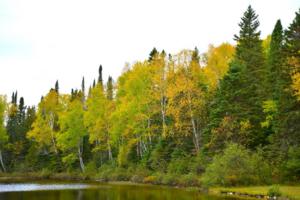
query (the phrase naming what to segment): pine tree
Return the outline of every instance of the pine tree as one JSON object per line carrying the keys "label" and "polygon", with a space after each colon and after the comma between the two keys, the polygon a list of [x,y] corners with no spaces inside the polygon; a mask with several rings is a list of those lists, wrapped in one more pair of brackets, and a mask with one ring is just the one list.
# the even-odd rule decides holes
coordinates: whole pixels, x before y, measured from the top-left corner
{"label": "pine tree", "polygon": [[113,99],[113,81],[111,76],[109,76],[107,84],[107,89],[106,94],[108,99],[111,100]]}
{"label": "pine tree", "polygon": [[264,56],[262,47],[262,43],[259,37],[261,32],[257,31],[259,24],[258,18],[251,6],[249,6],[241,19],[239,36],[235,35],[235,39],[237,42],[236,53],[233,60],[230,64],[229,71],[222,81],[216,95],[216,98],[212,107],[210,124],[209,126],[210,134],[217,131],[223,120],[229,117],[236,128],[234,134],[230,136],[232,140],[253,148],[260,144],[264,143],[266,139],[266,135],[262,132],[260,123],[262,120],[262,108],[261,108],[264,96],[263,90],[264,62]]}
{"label": "pine tree", "polygon": [[58,94],[59,92],[59,86],[58,79],[55,84],[55,90]]}
{"label": "pine tree", "polygon": [[81,89],[82,93],[85,94],[85,81],[84,77],[82,78]]}
{"label": "pine tree", "polygon": [[196,46],[192,54],[192,62],[195,62],[199,63],[200,60],[199,51],[197,47]]}
{"label": "pine tree", "polygon": [[280,96],[283,92],[284,76],[284,70],[283,41],[283,31],[280,19],[278,20],[275,26],[271,36],[270,42],[270,46],[267,54],[266,75],[265,83],[266,89],[266,96],[269,99],[263,102],[263,110],[265,115],[265,119],[262,123],[262,126],[266,135],[272,135],[276,132],[275,130],[278,123],[275,121],[278,121],[278,101]]}
{"label": "pine tree", "polygon": [[279,105],[278,107],[280,115],[279,116],[279,128],[278,133],[282,134],[279,137],[283,139],[286,147],[293,145],[300,145],[300,103],[294,95],[291,85],[292,85],[292,75],[300,72],[300,36],[300,9],[295,18],[289,28],[285,31],[284,35],[284,39],[285,43],[284,46],[285,64],[283,65],[281,85],[282,89],[281,95],[279,97]]}
{"label": "pine tree", "polygon": [[155,47],[154,47],[151,52],[150,52],[148,61],[151,62],[155,57],[155,55],[156,57],[159,53]]}
{"label": "pine tree", "polygon": [[81,86],[81,91],[82,95],[81,93],[82,97],[82,102],[86,101],[85,100],[85,80],[83,76]]}
{"label": "pine tree", "polygon": [[98,85],[99,83],[102,87],[103,86],[103,82],[102,71],[102,65],[100,65],[99,68],[99,72],[98,81]]}
{"label": "pine tree", "polygon": [[15,97],[15,93],[13,91],[11,101],[12,104],[16,103],[14,101]]}
{"label": "pine tree", "polygon": [[269,94],[271,99],[278,100],[281,87],[280,88],[280,84],[282,77],[281,72],[282,74],[282,69],[281,69],[283,62],[283,51],[282,47],[283,43],[283,31],[282,27],[281,22],[282,21],[278,20],[275,26],[271,36],[270,48],[268,57],[267,62],[267,94]]}

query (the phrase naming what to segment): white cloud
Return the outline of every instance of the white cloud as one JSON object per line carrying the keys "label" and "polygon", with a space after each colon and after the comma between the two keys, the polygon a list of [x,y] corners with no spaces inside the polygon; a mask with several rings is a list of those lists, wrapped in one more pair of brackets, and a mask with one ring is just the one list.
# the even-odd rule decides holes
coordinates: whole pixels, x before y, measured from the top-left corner
{"label": "white cloud", "polygon": [[[184,48],[193,48],[197,45],[201,51],[205,51],[209,43],[232,42],[232,37],[238,30],[237,24],[246,7],[251,3],[260,16],[262,36],[270,34],[277,19],[281,18],[285,27],[294,19],[294,12],[300,8],[300,2],[289,0],[229,0],[225,1],[209,0],[125,0],[96,1],[90,0],[84,1],[78,0],[1,0],[0,5],[0,56],[0,93],[10,96],[12,91],[18,89],[20,95],[24,96],[27,103],[36,104],[39,100],[54,84],[58,78],[62,92],[69,92],[72,87],[80,87],[82,75],[90,83],[96,78],[99,64],[103,64],[105,79],[110,74],[116,79],[121,72],[125,62],[130,62],[147,58],[150,51],[154,46],[161,50],[164,48],[167,52],[175,53]],[[3,44],[12,45],[10,52]]]}

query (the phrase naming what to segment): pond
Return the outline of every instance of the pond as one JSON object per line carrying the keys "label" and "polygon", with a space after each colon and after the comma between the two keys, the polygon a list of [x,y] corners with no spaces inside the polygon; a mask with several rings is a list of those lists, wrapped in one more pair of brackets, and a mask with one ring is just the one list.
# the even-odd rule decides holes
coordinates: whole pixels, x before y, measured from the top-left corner
{"label": "pond", "polygon": [[[33,182],[29,183],[0,183],[0,200],[217,200],[226,199],[224,197],[208,196],[195,191],[189,191],[181,189],[159,186],[143,185],[121,184],[85,183],[77,183],[47,182]],[[229,199],[234,200],[234,198],[226,198]]]}

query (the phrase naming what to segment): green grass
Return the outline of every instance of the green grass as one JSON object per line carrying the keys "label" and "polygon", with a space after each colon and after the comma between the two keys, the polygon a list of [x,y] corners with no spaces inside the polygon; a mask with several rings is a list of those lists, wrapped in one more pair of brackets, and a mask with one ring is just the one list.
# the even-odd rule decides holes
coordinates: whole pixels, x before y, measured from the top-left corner
{"label": "green grass", "polygon": [[[210,188],[210,192],[214,193],[215,194],[219,194],[221,190],[226,191],[239,192],[243,193],[254,194],[260,194],[267,195],[268,191],[271,186],[251,186],[247,187],[218,187]],[[300,186],[280,186],[280,190],[282,193],[282,195],[290,198],[296,200],[300,200]]]}

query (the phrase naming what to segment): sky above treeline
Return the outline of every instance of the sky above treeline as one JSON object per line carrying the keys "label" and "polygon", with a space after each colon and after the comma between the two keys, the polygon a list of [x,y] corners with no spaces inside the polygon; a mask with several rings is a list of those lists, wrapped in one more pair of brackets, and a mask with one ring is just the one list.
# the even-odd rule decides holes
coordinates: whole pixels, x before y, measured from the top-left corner
{"label": "sky above treeline", "polygon": [[281,19],[285,29],[292,21],[296,12],[300,7],[300,0],[162,0],[86,0],[0,0],[0,94],[8,95],[9,100],[13,91],[18,90],[18,96],[24,96],[26,104],[31,105],[39,103],[41,95],[45,95],[58,79],[60,86],[60,92],[69,93],[72,88],[80,88],[82,76],[85,77],[87,87],[98,75],[98,68],[101,63],[103,67],[104,80],[110,75],[116,80],[127,62],[131,64],[138,60],[146,60],[152,48],[156,47],[160,52],[163,48],[167,53],[176,53],[183,49],[193,49],[196,45],[201,52],[205,52],[209,44],[218,45],[225,41],[234,44],[233,35],[239,32],[238,24],[243,13],[249,4],[256,10],[261,24],[260,28],[263,38],[270,34],[277,19]]}

